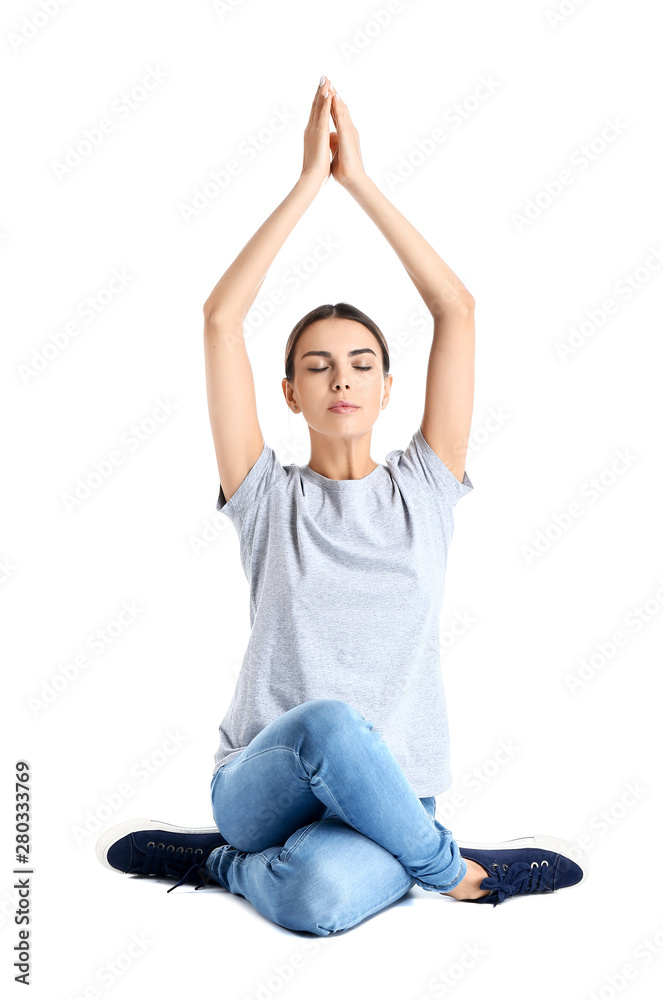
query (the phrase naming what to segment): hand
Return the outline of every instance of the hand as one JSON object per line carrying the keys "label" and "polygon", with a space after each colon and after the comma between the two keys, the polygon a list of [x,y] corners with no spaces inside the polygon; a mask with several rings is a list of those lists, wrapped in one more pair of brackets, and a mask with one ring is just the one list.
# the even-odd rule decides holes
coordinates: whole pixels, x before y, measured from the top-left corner
{"label": "hand", "polygon": [[[326,182],[330,174],[330,141],[329,118],[333,89],[327,77],[323,84],[317,88],[311,108],[310,116],[304,134],[304,149],[302,173],[316,177],[322,184]],[[327,97],[322,96],[327,92]]]}
{"label": "hand", "polygon": [[358,132],[352,121],[346,105],[333,89],[331,109],[331,114],[337,131],[330,134],[330,146],[333,157],[331,164],[331,172],[337,182],[345,187],[365,175],[360,149]]}

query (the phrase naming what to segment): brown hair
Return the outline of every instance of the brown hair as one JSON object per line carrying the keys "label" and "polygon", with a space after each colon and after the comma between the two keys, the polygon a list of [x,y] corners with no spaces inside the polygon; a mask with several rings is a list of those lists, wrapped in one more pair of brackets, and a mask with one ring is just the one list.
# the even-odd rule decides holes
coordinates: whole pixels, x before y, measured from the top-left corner
{"label": "brown hair", "polygon": [[386,340],[382,332],[374,321],[362,311],[348,303],[341,302],[334,304],[326,304],[316,307],[299,320],[290,333],[285,350],[285,378],[292,383],[294,376],[294,354],[297,341],[307,327],[317,320],[329,317],[336,317],[348,319],[361,323],[378,339],[381,347],[383,373],[386,377],[389,373],[389,352]]}

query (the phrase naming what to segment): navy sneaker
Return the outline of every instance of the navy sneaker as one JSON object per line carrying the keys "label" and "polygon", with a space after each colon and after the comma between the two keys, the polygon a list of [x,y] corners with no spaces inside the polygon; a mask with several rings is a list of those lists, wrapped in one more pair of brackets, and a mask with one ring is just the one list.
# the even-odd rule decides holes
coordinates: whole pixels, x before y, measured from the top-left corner
{"label": "navy sneaker", "polygon": [[589,861],[585,853],[575,844],[552,836],[537,834],[529,837],[519,838],[496,844],[478,844],[456,841],[461,856],[476,862],[484,867],[488,873],[478,888],[490,890],[489,894],[475,899],[462,900],[477,903],[491,903],[495,906],[511,896],[520,894],[545,893],[579,884],[589,875]]}
{"label": "navy sneaker", "polygon": [[205,828],[187,828],[148,819],[137,819],[118,824],[107,830],[98,840],[96,846],[96,855],[101,864],[114,871],[147,876],[152,875],[180,880],[169,891],[184,883],[196,883],[196,889],[209,884],[219,885],[203,869],[203,865],[213,849],[226,843],[216,826]]}

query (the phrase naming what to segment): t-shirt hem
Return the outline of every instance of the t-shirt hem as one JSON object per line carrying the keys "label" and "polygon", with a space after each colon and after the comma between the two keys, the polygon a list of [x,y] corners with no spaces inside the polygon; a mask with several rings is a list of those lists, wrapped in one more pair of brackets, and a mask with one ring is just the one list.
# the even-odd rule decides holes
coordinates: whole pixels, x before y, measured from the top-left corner
{"label": "t-shirt hem", "polygon": [[473,484],[468,475],[466,470],[464,470],[463,480],[459,481],[440,457],[432,448],[425,438],[420,425],[415,434],[417,442],[427,457],[430,465],[437,470],[442,477],[447,487],[459,498],[465,495],[474,488]]}
{"label": "t-shirt hem", "polygon": [[258,458],[230,498],[226,499],[219,483],[219,494],[216,505],[216,509],[225,512],[228,516],[235,515],[241,523],[247,510],[251,505],[254,489],[254,480],[260,476],[269,458],[268,452],[270,447],[263,438],[263,448]]}
{"label": "t-shirt hem", "polygon": [[245,747],[227,752],[219,761],[215,761],[212,772],[212,778],[221,767],[221,766],[229,762],[235,758]]}

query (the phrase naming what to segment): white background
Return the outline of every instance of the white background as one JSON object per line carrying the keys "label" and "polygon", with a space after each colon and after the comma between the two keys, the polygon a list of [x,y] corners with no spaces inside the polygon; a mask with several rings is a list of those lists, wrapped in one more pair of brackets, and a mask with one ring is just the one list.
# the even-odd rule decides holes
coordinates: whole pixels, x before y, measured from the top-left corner
{"label": "white background", "polygon": [[[410,1000],[445,995],[438,977],[448,972],[453,996],[566,997],[650,997],[663,968],[658,882],[661,620],[663,580],[660,521],[661,204],[660,47],[651,3],[567,2],[396,2],[378,24],[387,4],[319,3],[102,2],[36,3],[3,4],[1,273],[3,284],[1,601],[6,689],[0,894],[3,977],[13,977],[13,767],[21,757],[32,765],[34,871],[32,904],[33,998],[211,995],[236,1000],[365,993]],[[457,273],[476,298],[477,367],[473,426],[466,468],[476,489],[458,505],[440,628],[447,646],[442,665],[450,716],[454,786],[436,801],[457,839],[489,842],[541,832],[584,843],[593,870],[583,886],[492,907],[468,905],[415,888],[397,903],[336,937],[299,936],[264,919],[242,896],[130,879],[100,867],[93,850],[101,829],[141,815],[184,825],[210,825],[209,784],[219,722],[229,703],[249,633],[248,592],[231,523],[215,509],[218,481],[205,394],[201,307],[217,279],[300,176],[303,129],[322,73],[335,83],[358,127],[366,172]],[[285,405],[281,387],[285,341],[296,320],[321,302],[350,301],[376,319],[392,347],[393,397],[372,435],[374,460],[406,445],[420,420],[432,326],[420,297],[393,250],[347,192],[330,179],[279,253],[245,327],[264,435],[284,464],[309,460],[307,428]],[[65,498],[117,449],[125,461],[71,510]],[[109,987],[97,975],[125,953],[134,933],[150,944]],[[58,177],[66,153],[109,116],[114,129]],[[88,644],[97,629],[111,631],[124,601],[141,609],[99,655]],[[223,190],[210,181],[233,158],[242,167]],[[208,202],[186,219],[184,208],[207,183]],[[88,664],[65,683],[62,669],[85,652]],[[518,748],[506,764],[493,764],[501,740]],[[126,288],[108,297],[113,270],[127,274]],[[100,310],[89,323],[78,310],[89,296]],[[260,309],[278,289],[285,300],[266,317]],[[166,420],[148,422],[159,400],[170,402]],[[336,245],[326,261],[312,257],[320,240]],[[543,197],[564,168],[572,182]],[[145,439],[133,449],[125,434],[138,424]],[[162,752],[169,733],[179,733],[180,749]],[[458,964],[471,945],[481,953],[471,965]],[[277,111],[289,121],[278,133],[269,129]],[[250,159],[244,152],[259,133],[262,149]],[[582,325],[573,350],[559,351]],[[137,90],[150,70],[153,90]],[[145,757],[154,773],[137,778]]]}

